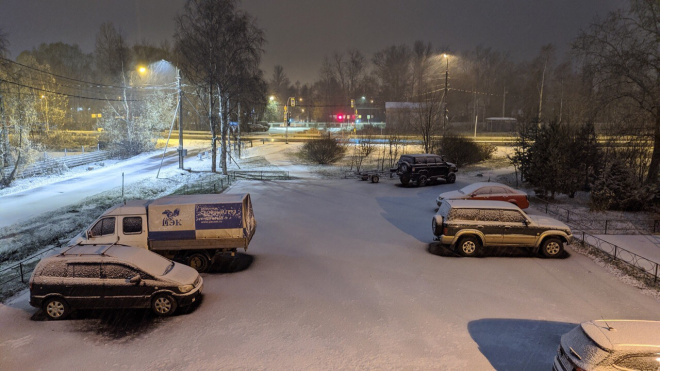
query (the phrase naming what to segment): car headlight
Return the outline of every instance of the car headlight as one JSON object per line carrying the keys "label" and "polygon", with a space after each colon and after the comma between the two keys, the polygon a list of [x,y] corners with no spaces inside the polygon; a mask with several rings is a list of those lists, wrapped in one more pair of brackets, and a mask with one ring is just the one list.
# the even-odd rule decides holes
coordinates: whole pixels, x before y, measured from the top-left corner
{"label": "car headlight", "polygon": [[190,285],[183,285],[178,287],[180,293],[186,293],[192,290],[193,289],[193,285],[189,284]]}

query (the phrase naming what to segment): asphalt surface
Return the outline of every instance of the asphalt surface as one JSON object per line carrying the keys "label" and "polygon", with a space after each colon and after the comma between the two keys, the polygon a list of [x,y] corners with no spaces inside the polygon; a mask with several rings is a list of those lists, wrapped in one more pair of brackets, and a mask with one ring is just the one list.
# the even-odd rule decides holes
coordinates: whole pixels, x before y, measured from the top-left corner
{"label": "asphalt surface", "polygon": [[202,302],[192,311],[164,319],[155,318],[145,311],[79,312],[63,322],[46,321],[37,308],[29,306],[27,292],[0,306],[0,370],[549,370],[560,336],[580,322],[599,318],[660,319],[660,301],[617,279],[587,257],[575,254],[563,259],[542,259],[525,250],[489,251],[481,258],[461,258],[432,242],[431,223],[436,195],[465,184],[402,188],[395,179],[375,183],[347,180],[239,181],[228,192],[250,192],[258,228],[247,254],[240,253],[236,261],[204,275],[205,287]]}

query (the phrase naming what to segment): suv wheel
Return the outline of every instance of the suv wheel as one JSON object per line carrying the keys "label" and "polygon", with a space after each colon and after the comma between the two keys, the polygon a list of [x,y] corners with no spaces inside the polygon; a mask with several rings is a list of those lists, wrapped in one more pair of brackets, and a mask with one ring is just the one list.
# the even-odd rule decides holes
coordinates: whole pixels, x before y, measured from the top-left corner
{"label": "suv wheel", "polygon": [[478,239],[473,236],[466,236],[459,239],[457,246],[457,252],[464,256],[478,256],[481,246]]}
{"label": "suv wheel", "polygon": [[432,230],[434,235],[437,236],[441,236],[443,232],[443,217],[440,215],[435,215],[432,220]]}
{"label": "suv wheel", "polygon": [[60,320],[66,317],[69,312],[69,308],[67,304],[63,298],[59,297],[53,297],[46,300],[43,305],[43,311],[49,319],[54,320]]}
{"label": "suv wheel", "polygon": [[456,177],[455,173],[449,173],[446,179],[447,184],[448,183],[455,183],[456,179]]}
{"label": "suv wheel", "polygon": [[409,167],[407,163],[402,163],[400,166],[401,172],[405,173],[409,171],[408,170]]}
{"label": "suv wheel", "polygon": [[423,175],[421,175],[418,179],[418,186],[421,187],[426,186],[428,181],[428,180],[427,176]]}
{"label": "suv wheel", "polygon": [[556,238],[549,238],[544,240],[541,246],[541,253],[546,257],[550,258],[554,258],[562,256],[564,250],[563,245],[561,240]]}
{"label": "suv wheel", "polygon": [[407,174],[400,176],[400,181],[403,186],[408,186],[410,183],[410,176],[407,175]]}
{"label": "suv wheel", "polygon": [[162,317],[172,315],[177,308],[177,304],[175,300],[171,295],[167,294],[160,294],[153,297],[151,304],[151,308],[155,314]]}

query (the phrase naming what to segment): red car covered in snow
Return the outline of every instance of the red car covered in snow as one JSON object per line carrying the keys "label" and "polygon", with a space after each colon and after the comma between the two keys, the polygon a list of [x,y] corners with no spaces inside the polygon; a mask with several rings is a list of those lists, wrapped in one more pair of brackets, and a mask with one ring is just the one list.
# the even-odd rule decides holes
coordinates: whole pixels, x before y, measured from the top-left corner
{"label": "red car covered in snow", "polygon": [[447,192],[440,194],[436,201],[437,205],[440,206],[443,200],[485,200],[504,201],[512,203],[523,209],[529,208],[529,203],[527,194],[522,191],[516,190],[504,184],[491,182],[477,182],[464,187],[458,190]]}

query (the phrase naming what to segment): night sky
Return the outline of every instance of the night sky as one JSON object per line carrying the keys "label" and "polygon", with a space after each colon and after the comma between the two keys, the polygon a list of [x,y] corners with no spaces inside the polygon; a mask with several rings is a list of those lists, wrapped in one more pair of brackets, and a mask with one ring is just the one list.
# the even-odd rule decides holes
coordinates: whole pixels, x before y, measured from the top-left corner
{"label": "night sky", "polygon": [[[267,41],[262,66],[266,80],[270,78],[274,65],[280,64],[292,82],[310,83],[316,79],[324,56],[356,47],[369,59],[377,51],[390,45],[404,43],[410,46],[417,40],[430,41],[435,49],[445,48],[452,53],[471,50],[480,45],[509,53],[516,61],[534,58],[542,45],[552,43],[563,53],[581,29],[586,29],[596,16],[604,17],[611,10],[628,8],[628,0],[360,0],[242,0],[241,7],[256,18],[258,26],[264,30]],[[139,42],[158,43],[164,40],[172,43],[175,25],[174,17],[182,8],[185,0],[0,0],[0,27],[9,37],[11,58],[42,43],[61,42],[79,45],[84,52],[93,52],[96,33],[103,22],[110,21],[122,31],[130,45]]]}

